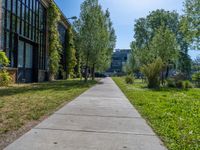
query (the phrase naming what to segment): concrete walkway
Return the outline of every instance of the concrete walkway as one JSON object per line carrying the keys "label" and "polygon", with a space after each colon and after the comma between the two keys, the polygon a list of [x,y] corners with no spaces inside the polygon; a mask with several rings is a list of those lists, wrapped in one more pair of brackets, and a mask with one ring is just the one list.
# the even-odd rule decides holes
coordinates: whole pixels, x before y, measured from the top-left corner
{"label": "concrete walkway", "polygon": [[12,144],[7,147],[6,150],[166,150],[162,143],[152,130],[133,107],[121,91],[112,80],[111,78],[102,79],[102,84],[97,85],[87,91],[70,103],[65,106],[24,135]]}

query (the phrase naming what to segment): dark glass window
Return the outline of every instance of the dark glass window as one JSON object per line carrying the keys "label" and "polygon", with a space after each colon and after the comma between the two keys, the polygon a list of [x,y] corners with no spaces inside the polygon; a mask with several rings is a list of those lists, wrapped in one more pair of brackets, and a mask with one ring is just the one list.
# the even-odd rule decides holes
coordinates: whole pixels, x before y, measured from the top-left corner
{"label": "dark glass window", "polygon": [[[19,41],[14,41],[17,40],[15,37],[16,34],[26,39],[31,41],[27,43],[35,43],[35,45],[38,45],[39,68],[41,69],[45,69],[46,55],[45,57],[46,51],[46,8],[41,4],[40,0],[2,0],[2,15],[3,15],[2,19],[3,19],[2,23],[4,31],[2,37],[4,37],[1,42],[3,43],[4,47],[5,50],[11,61],[13,60],[13,54],[16,48],[14,44],[18,43],[19,46]],[[27,57],[29,55],[33,55],[32,50],[31,50],[27,53]],[[10,63],[13,64],[13,62]]]}

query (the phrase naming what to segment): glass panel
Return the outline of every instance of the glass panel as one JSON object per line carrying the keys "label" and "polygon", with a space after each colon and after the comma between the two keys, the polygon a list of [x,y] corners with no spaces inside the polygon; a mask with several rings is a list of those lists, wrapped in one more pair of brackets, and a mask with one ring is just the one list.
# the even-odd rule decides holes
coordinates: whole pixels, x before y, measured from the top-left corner
{"label": "glass panel", "polygon": [[26,44],[26,57],[25,68],[32,68],[32,57],[33,51],[32,53],[33,49],[33,46],[27,43]]}
{"label": "glass panel", "polygon": [[11,0],[7,0],[7,9],[10,10],[11,10]]}
{"label": "glass panel", "polygon": [[7,23],[6,28],[9,29],[10,29],[10,14],[7,10],[7,21],[6,19]]}
{"label": "glass panel", "polygon": [[19,40],[18,53],[18,67],[21,67],[22,69],[24,62],[23,64],[24,60],[24,42],[20,41]]}

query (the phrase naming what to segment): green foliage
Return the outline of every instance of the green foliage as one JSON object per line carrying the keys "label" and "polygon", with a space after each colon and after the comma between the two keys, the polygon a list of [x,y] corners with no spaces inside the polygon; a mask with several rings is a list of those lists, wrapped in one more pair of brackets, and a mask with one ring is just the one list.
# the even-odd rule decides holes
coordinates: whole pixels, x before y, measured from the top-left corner
{"label": "green foliage", "polygon": [[140,113],[148,122],[157,134],[162,140],[169,150],[199,150],[200,146],[199,139],[200,128],[199,125],[200,119],[199,115],[200,109],[200,99],[199,101],[200,93],[200,89],[195,88],[188,90],[180,90],[168,88],[162,88],[158,90],[154,90],[143,88],[146,86],[141,80],[137,80],[133,85],[127,85],[123,78],[113,78],[117,84],[121,89],[130,101],[137,109]]}
{"label": "green foliage", "polygon": [[174,78],[170,78],[166,80],[167,82],[167,87],[171,88],[175,88],[176,87],[176,83]]}
{"label": "green foliage", "polygon": [[151,88],[158,88],[160,85],[160,74],[163,68],[163,63],[161,58],[157,58],[153,63],[145,65],[141,68],[141,72],[145,75],[148,81],[148,87]]}
{"label": "green foliage", "polygon": [[9,60],[5,53],[5,52],[0,51],[0,86],[8,86],[11,81],[11,79],[10,74],[6,71],[5,67],[8,66],[10,61]]}
{"label": "green foliage", "polygon": [[5,53],[6,52],[0,51],[0,68],[1,66],[4,67],[8,65],[9,65],[10,62],[8,58]]}
{"label": "green foliage", "polygon": [[200,87],[200,72],[196,72],[198,73],[193,74],[192,79],[195,83],[197,87]]}
{"label": "green foliage", "polygon": [[189,26],[189,31],[188,36],[192,38],[190,39],[194,42],[193,43],[194,48],[199,50],[200,48],[200,44],[199,46],[200,40],[200,28],[199,30],[200,20],[199,18],[200,14],[200,1],[198,0],[185,0],[185,11],[187,19]]}
{"label": "green foliage", "polygon": [[[158,50],[161,55],[160,57],[165,59],[164,62],[167,66],[166,67],[166,72],[167,72],[165,76],[167,77],[169,68],[168,64],[170,63],[175,64],[178,62],[178,70],[188,74],[188,76],[189,76],[191,68],[191,60],[188,56],[188,51],[190,42],[188,34],[188,29],[189,25],[186,17],[180,16],[177,12],[173,11],[172,12],[163,10],[164,9],[158,9],[158,10],[150,12],[150,14],[144,18],[140,18],[136,20],[134,27],[134,33],[135,31],[134,39],[136,40],[131,43],[131,48],[134,49],[134,52],[139,61],[140,66],[141,65],[150,63],[154,61],[155,53],[152,53],[152,50]],[[171,45],[167,43],[168,41],[172,43],[172,45]],[[155,47],[157,47],[152,49],[152,43]],[[159,32],[159,31],[159,29],[161,34],[155,34]],[[170,58],[168,62],[167,57]],[[170,53],[171,51],[176,53]],[[165,55],[165,53],[171,55]],[[169,35],[171,36],[167,36],[167,34]],[[173,47],[172,49],[169,47]],[[173,50],[177,50],[176,52]],[[164,32],[160,31],[163,30]],[[154,43],[153,41],[154,38]]]}
{"label": "green foliage", "polygon": [[9,74],[6,70],[1,70],[0,73],[0,86],[8,86],[9,84],[10,82],[11,84],[11,80],[12,80]]}
{"label": "green foliage", "polygon": [[193,88],[193,84],[188,80],[184,81],[183,82],[183,89],[186,89]]}
{"label": "green foliage", "polygon": [[60,56],[61,52],[61,47],[62,47],[60,42],[58,28],[58,23],[60,19],[60,13],[57,7],[53,1],[54,0],[51,0],[49,5],[48,12],[48,16],[49,34],[49,69],[50,73],[49,78],[51,80],[53,80],[59,69]]}
{"label": "green foliage", "polygon": [[177,44],[175,35],[167,28],[165,26],[161,26],[156,30],[155,35],[152,40],[150,44],[150,49],[154,59],[160,57],[165,65],[167,65],[176,61],[178,53],[178,46]]}
{"label": "green foliage", "polygon": [[125,77],[125,82],[128,84],[133,84],[135,79],[133,76],[134,75],[129,75]]}
{"label": "green foliage", "polygon": [[113,51],[115,44],[116,41],[115,32],[112,26],[112,23],[110,19],[110,15],[108,9],[105,13],[102,9],[101,5],[99,5],[98,0],[86,0],[82,3],[81,7],[81,11],[79,20],[76,21],[75,25],[75,29],[77,33],[77,38],[76,38],[79,44],[78,48],[81,52],[81,59],[83,66],[85,69],[85,79],[87,82],[88,74],[88,69],[92,67],[92,74],[94,75],[95,70],[100,71],[107,69],[111,60],[112,51]]}
{"label": "green foliage", "polygon": [[76,54],[75,46],[74,41],[74,37],[72,27],[70,27],[68,28],[67,45],[66,55],[67,69],[67,77],[71,77],[69,76],[73,77],[75,75],[74,73],[74,69],[77,63]]}

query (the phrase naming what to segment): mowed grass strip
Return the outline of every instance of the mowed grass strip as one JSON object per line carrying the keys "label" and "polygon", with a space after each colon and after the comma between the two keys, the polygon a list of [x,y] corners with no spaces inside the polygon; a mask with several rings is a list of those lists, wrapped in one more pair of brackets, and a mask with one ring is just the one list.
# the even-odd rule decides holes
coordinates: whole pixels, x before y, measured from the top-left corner
{"label": "mowed grass strip", "polygon": [[7,132],[11,132],[17,130],[28,122],[31,121],[40,119],[42,116],[50,114],[60,107],[64,103],[69,101],[73,99],[85,91],[97,82],[95,81],[88,81],[88,83],[78,80],[65,80],[63,81],[57,81],[44,83],[32,84],[25,85],[21,86],[21,85],[13,87],[3,88],[0,89],[0,136],[7,133]]}
{"label": "mowed grass strip", "polygon": [[191,89],[187,91],[185,90],[172,89],[166,88],[162,88],[159,90],[153,90],[147,89],[145,84],[138,80],[132,85],[127,85],[123,78],[113,77],[114,80],[124,93],[130,101],[138,110],[141,114],[148,122],[154,130],[161,138],[164,142],[167,147],[171,150],[200,150],[200,89]]}

